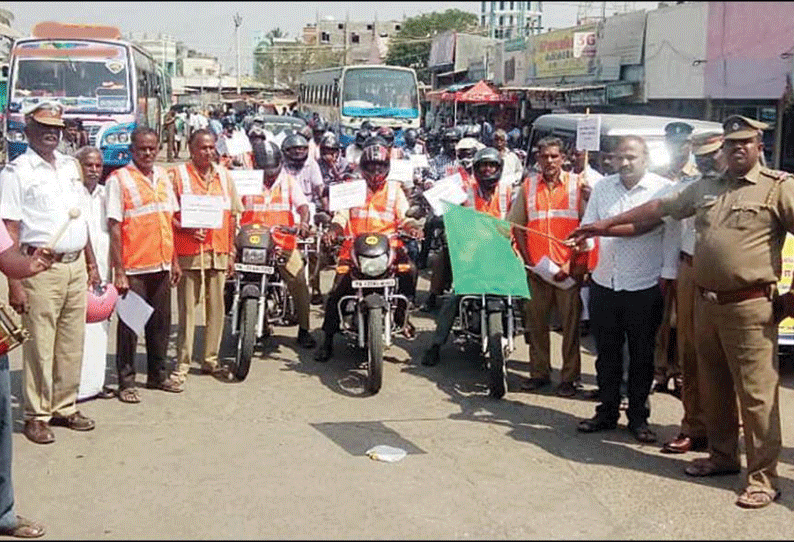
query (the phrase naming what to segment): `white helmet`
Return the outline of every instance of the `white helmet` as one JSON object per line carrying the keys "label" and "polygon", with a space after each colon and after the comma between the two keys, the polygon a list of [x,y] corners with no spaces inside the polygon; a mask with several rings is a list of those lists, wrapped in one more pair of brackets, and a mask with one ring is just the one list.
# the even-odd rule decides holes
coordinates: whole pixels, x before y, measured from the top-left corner
{"label": "white helmet", "polygon": [[485,146],[473,137],[464,137],[456,144],[455,149],[457,159],[461,166],[463,166],[467,171],[471,172],[474,157],[477,151]]}

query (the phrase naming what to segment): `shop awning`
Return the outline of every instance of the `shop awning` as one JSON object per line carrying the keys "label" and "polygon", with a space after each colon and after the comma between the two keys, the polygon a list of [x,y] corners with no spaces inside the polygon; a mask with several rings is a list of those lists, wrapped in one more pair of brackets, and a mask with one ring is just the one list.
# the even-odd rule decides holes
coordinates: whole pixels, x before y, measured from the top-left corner
{"label": "shop awning", "polygon": [[508,103],[515,102],[516,98],[502,94],[491,87],[485,81],[481,80],[465,91],[447,92],[442,95],[442,101],[451,101],[465,103]]}

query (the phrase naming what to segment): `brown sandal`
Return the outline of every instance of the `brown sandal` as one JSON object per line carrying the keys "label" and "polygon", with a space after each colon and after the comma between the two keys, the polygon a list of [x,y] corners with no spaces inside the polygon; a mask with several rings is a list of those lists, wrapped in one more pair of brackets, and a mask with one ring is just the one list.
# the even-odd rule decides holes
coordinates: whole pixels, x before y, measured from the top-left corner
{"label": "brown sandal", "polygon": [[738,474],[740,472],[740,468],[736,467],[722,467],[715,464],[708,458],[700,458],[692,461],[685,469],[685,473],[690,476],[698,477],[702,477],[726,475]]}
{"label": "brown sandal", "polygon": [[137,389],[133,387],[128,388],[119,389],[118,393],[118,397],[120,401],[127,403],[139,403],[141,400]]}
{"label": "brown sandal", "polygon": [[16,515],[17,523],[16,527],[10,528],[0,529],[0,535],[5,536],[9,536],[17,538],[37,538],[43,536],[46,531],[43,526],[21,516]]}
{"label": "brown sandal", "polygon": [[755,509],[762,508],[770,504],[780,496],[780,492],[775,490],[771,490],[759,487],[754,487],[752,486],[745,489],[743,493],[737,498],[736,504],[743,508]]}

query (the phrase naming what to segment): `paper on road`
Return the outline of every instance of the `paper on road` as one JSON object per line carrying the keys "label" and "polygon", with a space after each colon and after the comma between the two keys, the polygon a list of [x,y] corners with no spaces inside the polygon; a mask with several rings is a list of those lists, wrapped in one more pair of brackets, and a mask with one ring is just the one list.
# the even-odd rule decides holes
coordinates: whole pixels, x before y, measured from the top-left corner
{"label": "paper on road", "polygon": [[362,206],[366,203],[367,187],[365,180],[361,179],[352,181],[337,183],[329,185],[329,210],[334,211]]}
{"label": "paper on road", "polygon": [[547,256],[543,256],[536,266],[531,266],[528,268],[545,281],[561,289],[568,289],[575,285],[575,282],[570,276],[561,281],[556,281],[553,277],[560,271],[560,267],[554,262],[550,260]]}
{"label": "paper on road", "polygon": [[131,290],[128,290],[125,296],[118,298],[115,309],[120,319],[132,330],[139,336],[143,334],[145,326],[154,310],[143,298]]}
{"label": "paper on road", "polygon": [[435,215],[442,216],[445,210],[440,200],[455,204],[460,204],[466,201],[468,197],[462,186],[462,179],[459,173],[442,179],[438,181],[429,189],[424,191],[423,194],[431,206]]}
{"label": "paper on road", "polygon": [[379,445],[367,450],[366,455],[371,459],[391,463],[399,461],[408,455],[406,451],[402,449],[385,445]]}

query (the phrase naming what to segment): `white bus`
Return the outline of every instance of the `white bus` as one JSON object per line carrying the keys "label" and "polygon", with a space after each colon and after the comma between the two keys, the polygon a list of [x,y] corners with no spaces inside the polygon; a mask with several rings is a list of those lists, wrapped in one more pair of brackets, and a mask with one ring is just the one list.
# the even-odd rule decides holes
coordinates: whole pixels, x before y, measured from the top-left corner
{"label": "white bus", "polygon": [[356,65],[303,72],[301,76],[299,91],[299,110],[304,113],[317,113],[338,128],[341,142],[346,145],[352,141],[356,131],[366,119],[376,126],[388,126],[394,129],[396,141],[402,141],[402,130],[410,128],[419,129],[421,116],[418,87],[415,71],[410,68],[380,65]]}

